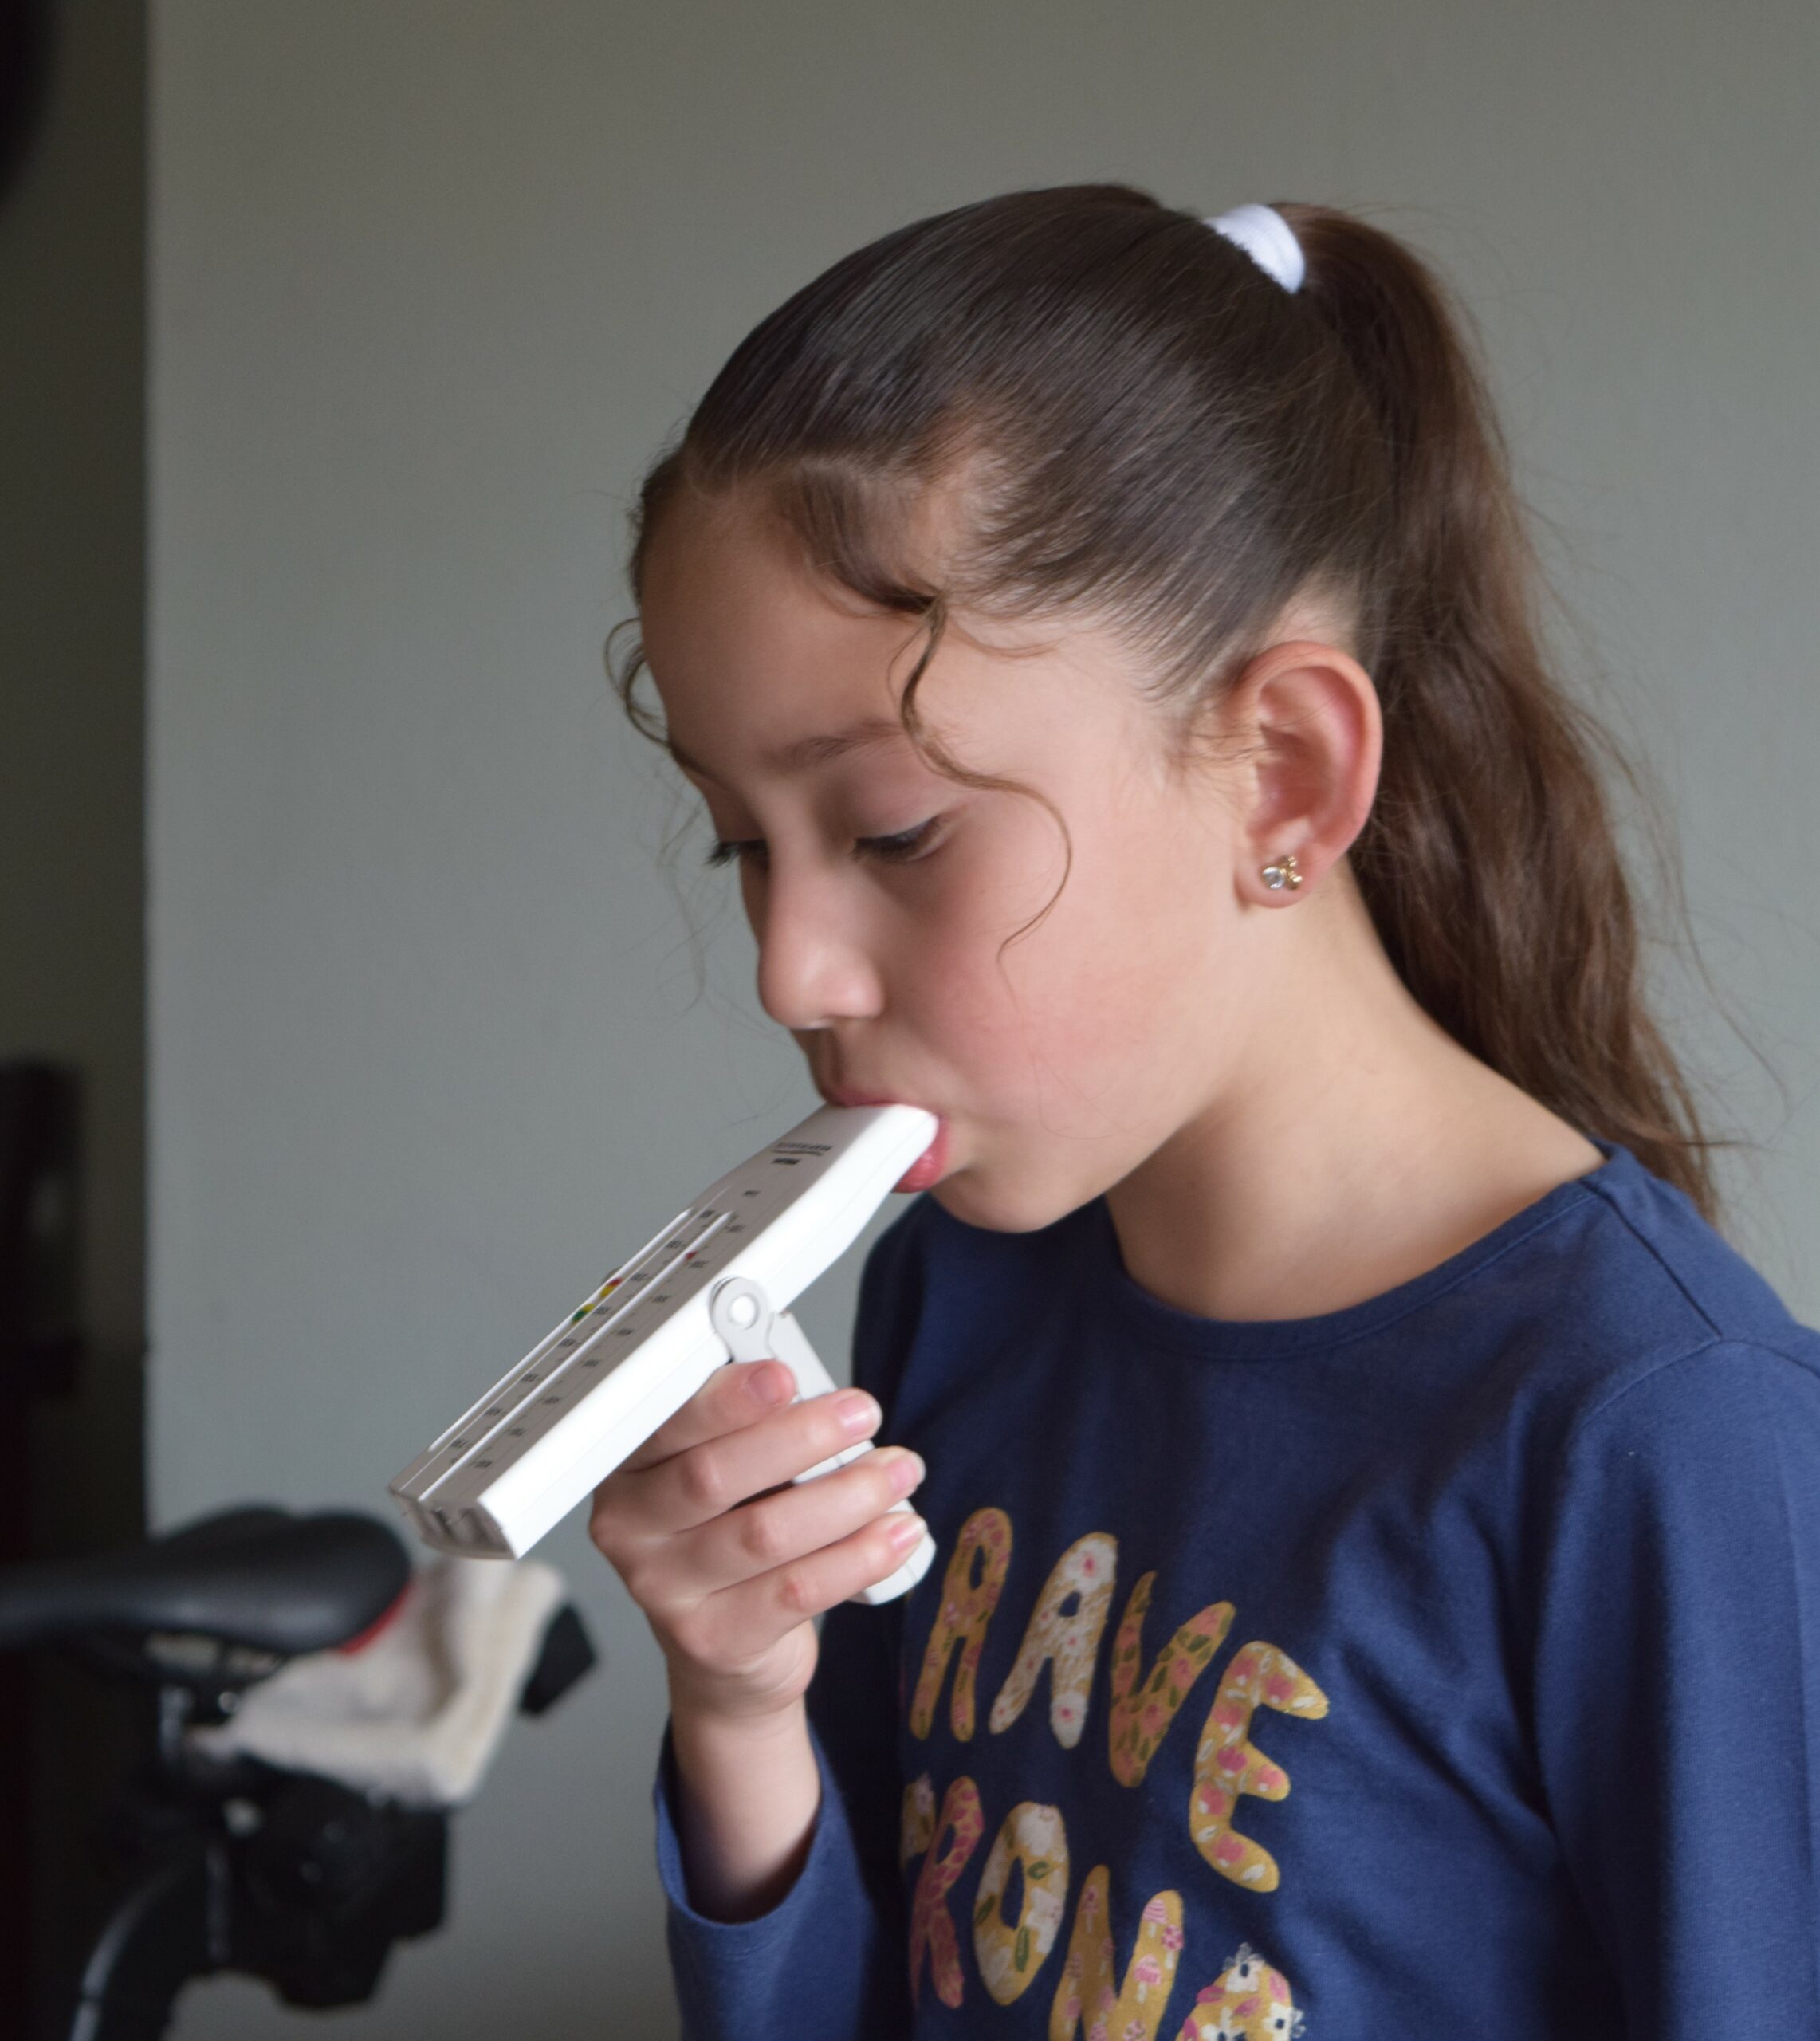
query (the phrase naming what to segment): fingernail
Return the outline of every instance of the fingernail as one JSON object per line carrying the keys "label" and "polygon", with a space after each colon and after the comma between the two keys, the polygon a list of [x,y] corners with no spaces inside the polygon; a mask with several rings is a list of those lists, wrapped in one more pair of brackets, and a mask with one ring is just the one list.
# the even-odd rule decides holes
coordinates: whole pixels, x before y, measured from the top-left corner
{"label": "fingernail", "polygon": [[835,1400],[835,1413],[843,1429],[850,1433],[860,1434],[877,1424],[882,1414],[875,1399],[863,1390],[851,1389],[840,1391]]}
{"label": "fingernail", "polygon": [[919,1541],[926,1528],[923,1518],[913,1512],[909,1512],[894,1520],[889,1532],[889,1540],[893,1550],[906,1550]]}
{"label": "fingernail", "polygon": [[780,1363],[768,1363],[754,1370],[749,1378],[753,1395],[761,1405],[773,1406],[784,1402],[792,1393],[794,1384],[788,1370]]}
{"label": "fingernail", "polygon": [[920,1456],[912,1451],[906,1452],[902,1458],[893,1461],[890,1469],[891,1483],[898,1493],[906,1493],[922,1482],[926,1472],[925,1465]]}

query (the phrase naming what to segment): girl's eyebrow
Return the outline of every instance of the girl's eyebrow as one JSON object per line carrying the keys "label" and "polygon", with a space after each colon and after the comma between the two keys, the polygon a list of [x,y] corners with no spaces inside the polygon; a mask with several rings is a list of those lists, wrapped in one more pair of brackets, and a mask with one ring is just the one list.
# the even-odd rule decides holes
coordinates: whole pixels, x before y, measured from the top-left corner
{"label": "girl's eyebrow", "polygon": [[[874,748],[902,734],[902,723],[894,717],[870,717],[836,730],[810,735],[773,749],[761,761],[770,770],[784,773],[799,771],[811,765],[831,761],[857,751]],[[722,783],[667,734],[666,745],[675,762],[700,777]]]}

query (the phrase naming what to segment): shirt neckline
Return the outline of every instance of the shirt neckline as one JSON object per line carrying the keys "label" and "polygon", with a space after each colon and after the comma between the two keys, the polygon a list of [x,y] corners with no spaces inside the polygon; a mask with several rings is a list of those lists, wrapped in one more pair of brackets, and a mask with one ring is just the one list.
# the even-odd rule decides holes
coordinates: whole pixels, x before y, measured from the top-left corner
{"label": "shirt neckline", "polygon": [[1598,1167],[1559,1185],[1433,1268],[1372,1297],[1330,1312],[1294,1319],[1236,1320],[1201,1316],[1169,1304],[1139,1285],[1125,1266],[1107,1201],[1101,1193],[1085,1209],[1086,1250],[1093,1260],[1091,1289],[1108,1321],[1118,1330],[1208,1359],[1268,1358],[1327,1350],[1380,1331],[1482,1272],[1530,1236],[1596,1194],[1609,1197],[1640,1164],[1624,1144],[1588,1136],[1606,1159]]}

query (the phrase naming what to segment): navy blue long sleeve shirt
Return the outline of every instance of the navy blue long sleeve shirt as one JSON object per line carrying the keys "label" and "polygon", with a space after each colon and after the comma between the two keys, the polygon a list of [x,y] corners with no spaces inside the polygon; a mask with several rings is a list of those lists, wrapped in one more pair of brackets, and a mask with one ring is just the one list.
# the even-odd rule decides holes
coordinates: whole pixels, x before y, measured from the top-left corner
{"label": "navy blue long sleeve shirt", "polygon": [[670,1952],[688,2040],[1230,2040],[1305,2035],[1307,2041],[1555,2041],[1820,2035],[1820,1340],[1669,1185],[1602,1141],[1604,1159],[1433,1269],[1357,1306],[1294,1321],[1222,1322],[1169,1307],[1128,1276],[1104,1198],[1023,1235],[973,1228],[921,1196],[875,1241],[863,1274],[853,1370],[929,1470],[915,1500],[938,1545],[930,1571],[906,1597],[827,1611],[807,1704],[823,1794],[807,1860],[792,1890],[759,1918],[719,1923],[692,1906],[677,1840],[674,1756],[666,1726],[653,1793]]}

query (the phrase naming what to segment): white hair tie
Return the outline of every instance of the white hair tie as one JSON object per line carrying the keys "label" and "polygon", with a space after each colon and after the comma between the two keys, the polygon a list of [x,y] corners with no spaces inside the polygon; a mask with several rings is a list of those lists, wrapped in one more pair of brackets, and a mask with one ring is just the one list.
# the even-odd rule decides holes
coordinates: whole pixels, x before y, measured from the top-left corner
{"label": "white hair tie", "polygon": [[1280,213],[1268,205],[1252,203],[1206,219],[1203,222],[1240,247],[1288,293],[1297,292],[1307,272],[1303,250],[1291,227]]}

